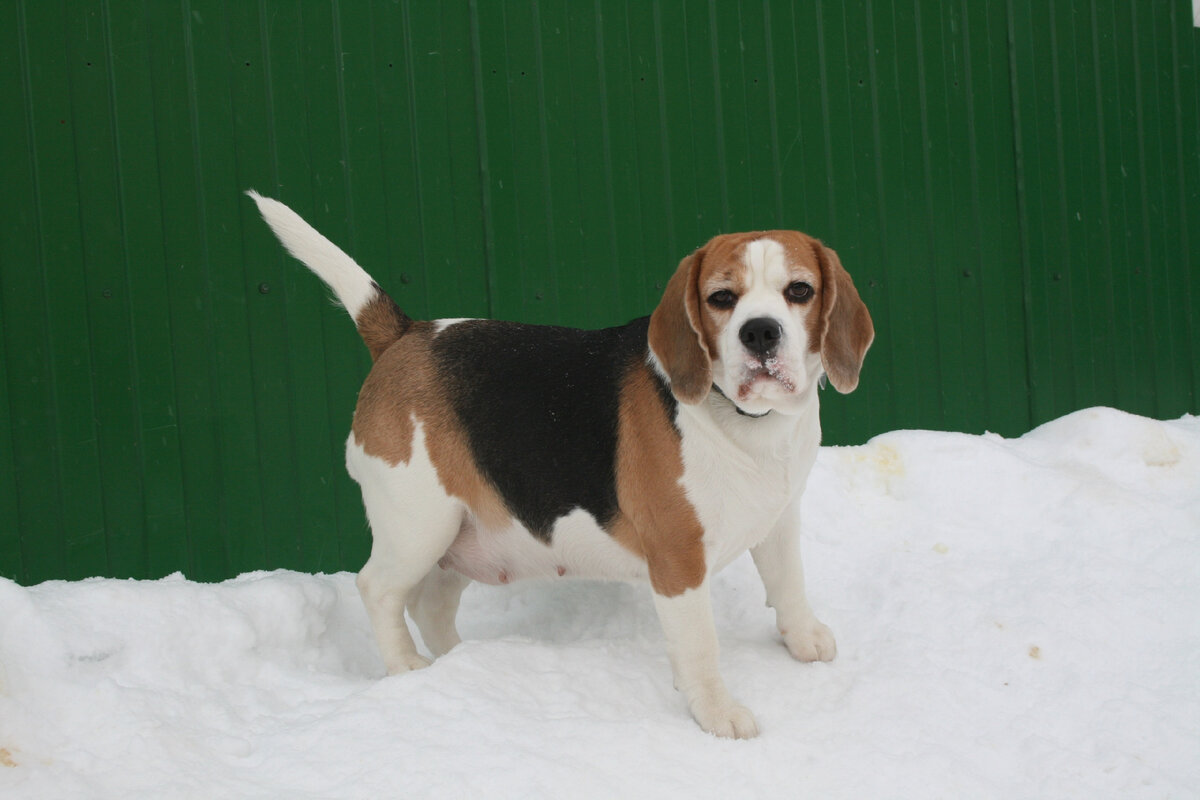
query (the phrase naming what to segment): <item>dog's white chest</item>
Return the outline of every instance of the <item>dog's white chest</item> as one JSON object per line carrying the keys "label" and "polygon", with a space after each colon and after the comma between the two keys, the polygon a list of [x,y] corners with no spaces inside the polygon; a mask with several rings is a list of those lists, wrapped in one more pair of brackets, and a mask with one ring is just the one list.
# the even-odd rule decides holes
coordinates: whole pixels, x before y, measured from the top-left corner
{"label": "dog's white chest", "polygon": [[717,427],[698,415],[681,414],[678,421],[683,434],[684,486],[704,528],[706,556],[711,571],[719,570],[748,549],[757,546],[778,522],[781,515],[802,492],[816,457],[820,436],[819,426],[813,418],[734,421],[748,436],[735,444]]}

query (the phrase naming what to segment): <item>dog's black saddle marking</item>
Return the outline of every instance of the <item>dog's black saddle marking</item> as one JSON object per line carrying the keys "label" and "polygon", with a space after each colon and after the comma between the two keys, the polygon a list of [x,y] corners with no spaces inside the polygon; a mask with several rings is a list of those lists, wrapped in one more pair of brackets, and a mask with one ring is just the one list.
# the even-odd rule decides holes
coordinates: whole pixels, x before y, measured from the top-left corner
{"label": "dog's black saddle marking", "polygon": [[[549,542],[555,521],[578,508],[590,514],[606,529],[618,512],[615,469],[620,387],[629,369],[646,369],[648,317],[622,326],[592,331],[475,319],[454,324],[437,335],[432,346],[434,360],[480,471],[496,488],[512,514],[539,539]],[[669,420],[675,421],[676,401],[659,376],[654,375]]]}

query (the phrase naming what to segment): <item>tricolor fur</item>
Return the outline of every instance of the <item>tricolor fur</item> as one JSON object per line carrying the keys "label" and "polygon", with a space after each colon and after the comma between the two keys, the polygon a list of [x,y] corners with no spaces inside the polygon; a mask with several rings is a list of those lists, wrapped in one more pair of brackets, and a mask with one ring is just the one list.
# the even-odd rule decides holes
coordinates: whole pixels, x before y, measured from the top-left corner
{"label": "tricolor fur", "polygon": [[413,321],[405,315],[363,269],[284,205],[251,192],[263,215],[285,246],[329,285],[352,316],[375,362],[362,387],[347,447],[347,469],[360,485],[373,534],[372,554],[357,579],[389,673],[425,666],[403,617],[407,608],[436,657],[460,642],[453,622],[462,590],[470,580],[501,584],[524,578],[569,576],[649,581],[667,640],[677,684],[702,728],[722,736],[752,737],[758,730],[751,713],[733,701],[719,676],[708,577],[750,548],[787,647],[801,661],[833,658],[834,638],[807,605],[798,546],[797,505],[820,442],[817,383],[824,374],[840,392],[852,391],[873,333],[870,316],[834,252],[803,233],[779,231],[718,236],[681,262],[652,316],[597,332],[483,320]]}

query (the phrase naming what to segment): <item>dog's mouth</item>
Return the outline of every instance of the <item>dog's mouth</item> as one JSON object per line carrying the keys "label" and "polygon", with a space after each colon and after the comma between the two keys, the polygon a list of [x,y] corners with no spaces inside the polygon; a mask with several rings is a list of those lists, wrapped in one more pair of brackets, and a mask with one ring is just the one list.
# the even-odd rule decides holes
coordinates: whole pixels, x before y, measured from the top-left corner
{"label": "dog's mouth", "polygon": [[797,389],[790,371],[776,357],[760,358],[748,357],[744,363],[742,376],[738,388],[738,399],[743,401],[760,392],[763,384],[778,386],[788,393],[794,393]]}

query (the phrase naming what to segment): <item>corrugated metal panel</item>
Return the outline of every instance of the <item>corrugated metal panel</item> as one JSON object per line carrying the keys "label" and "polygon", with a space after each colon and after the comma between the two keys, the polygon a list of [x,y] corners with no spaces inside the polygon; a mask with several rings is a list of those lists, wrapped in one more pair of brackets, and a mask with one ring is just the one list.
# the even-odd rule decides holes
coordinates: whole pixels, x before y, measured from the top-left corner
{"label": "corrugated metal panel", "polygon": [[1046,420],[1084,405],[1106,404],[1150,415],[1174,415],[1197,406],[1196,256],[1191,251],[1189,232],[1197,229],[1198,156],[1194,35],[1184,3],[1127,3],[1098,1],[1090,4],[1018,3],[1013,19],[1014,79],[1018,96],[1015,125],[1020,145],[1018,162],[1028,315],[1028,345],[1033,420]]}
{"label": "corrugated metal panel", "polygon": [[1015,434],[1075,408],[1101,403],[1163,417],[1198,410],[1197,266],[1192,232],[1200,229],[1200,135],[1195,32],[1184,0],[857,0],[853,2],[515,1],[415,2],[132,0],[47,6],[19,0],[0,8],[0,102],[10,116],[0,135],[0,573],[26,581],[97,574],[152,576],[176,570],[211,579],[262,566],[326,570],[358,567],[370,546],[355,488],[342,469],[342,440],[368,359],[352,328],[313,278],[284,255],[239,192],[251,186],[284,199],[363,262],[414,316],[488,316],[593,327],[648,313],[679,258],[716,232],[782,226],[809,230],[837,248],[871,308],[880,333],[858,393],[825,400],[826,441],[854,442],[895,427],[928,427]]}

